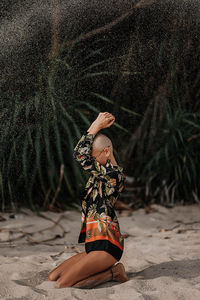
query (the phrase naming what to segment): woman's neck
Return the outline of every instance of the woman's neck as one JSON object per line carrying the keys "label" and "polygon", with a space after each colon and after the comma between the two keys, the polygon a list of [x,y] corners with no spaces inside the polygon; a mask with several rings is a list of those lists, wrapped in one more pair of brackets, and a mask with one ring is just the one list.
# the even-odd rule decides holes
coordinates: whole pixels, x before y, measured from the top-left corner
{"label": "woman's neck", "polygon": [[118,165],[115,159],[114,155],[111,155],[109,158],[112,164],[116,166]]}

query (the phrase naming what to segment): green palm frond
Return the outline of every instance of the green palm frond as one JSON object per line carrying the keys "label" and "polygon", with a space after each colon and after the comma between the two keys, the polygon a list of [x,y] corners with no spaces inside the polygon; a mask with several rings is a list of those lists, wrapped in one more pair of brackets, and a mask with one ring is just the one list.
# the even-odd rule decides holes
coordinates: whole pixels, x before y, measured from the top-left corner
{"label": "green palm frond", "polygon": [[[86,176],[77,165],[72,158],[74,146],[74,140],[81,137],[80,123],[85,127],[90,125],[91,121],[86,111],[94,112],[98,114],[101,111],[97,107],[81,99],[86,92],[79,90],[76,95],[71,95],[71,90],[81,81],[110,74],[110,72],[104,70],[96,71],[103,67],[108,60],[93,61],[102,55],[103,48],[90,51],[83,50],[76,52],[76,41],[67,51],[62,44],[59,54],[53,59],[49,68],[46,68],[44,64],[41,67],[41,72],[38,79],[39,91],[25,103],[20,104],[20,98],[14,108],[14,124],[16,124],[19,116],[24,112],[26,125],[24,133],[19,135],[13,144],[9,158],[8,163],[10,169],[17,153],[16,143],[22,142],[21,163],[30,206],[34,208],[33,201],[33,187],[37,179],[39,180],[43,193],[45,204],[51,195],[47,190],[48,184],[52,194],[55,194],[59,179],[59,170],[60,164],[67,164],[63,176],[65,187],[73,199],[77,194],[77,186],[83,185]],[[81,62],[91,59],[91,64],[83,66]],[[9,134],[8,128],[1,137],[6,139]],[[86,55],[80,58],[76,57],[77,53]],[[62,71],[63,69],[65,76],[61,81]],[[79,125],[77,123],[76,119],[79,119]],[[74,56],[70,60],[70,55]],[[73,176],[71,174],[72,170]]]}
{"label": "green palm frond", "polygon": [[[192,141],[188,141],[188,137],[194,136],[200,131],[199,124],[200,117],[199,113],[189,113],[185,110],[179,107],[174,112],[168,103],[165,118],[165,123],[161,125],[163,126],[162,129],[158,130],[156,138],[160,137],[160,147],[153,153],[151,153],[151,157],[143,167],[141,175],[144,181],[152,174],[158,174],[154,180],[156,184],[155,186],[159,186],[164,179],[166,185],[173,181],[177,184],[171,192],[175,193],[176,197],[181,197],[181,187],[187,197],[192,196],[192,192],[198,189],[198,184],[196,179],[199,177],[199,158],[195,149],[199,149],[200,145],[200,139],[195,139]],[[164,193],[161,190],[160,193]]]}

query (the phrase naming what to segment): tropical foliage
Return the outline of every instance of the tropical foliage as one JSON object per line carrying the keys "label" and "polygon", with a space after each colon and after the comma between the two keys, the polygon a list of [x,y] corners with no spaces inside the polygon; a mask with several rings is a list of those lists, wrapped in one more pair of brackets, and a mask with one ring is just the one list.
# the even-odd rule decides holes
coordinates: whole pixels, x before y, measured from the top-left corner
{"label": "tropical foliage", "polygon": [[[157,202],[172,204],[179,201],[193,201],[200,202],[199,187],[199,170],[200,158],[199,154],[200,132],[199,118],[200,100],[200,56],[199,18],[186,17],[182,11],[179,19],[175,18],[169,31],[159,24],[150,27],[146,30],[146,21],[155,17],[155,6],[145,9],[140,15],[135,14],[132,19],[126,19],[99,35],[81,41],[73,38],[65,38],[60,45],[56,34],[52,35],[52,49],[49,61],[40,60],[37,76],[33,76],[34,82],[29,82],[24,78],[18,78],[20,70],[7,79],[0,78],[0,93],[1,97],[0,112],[0,206],[3,211],[10,207],[16,209],[24,205],[32,209],[51,208],[69,208],[78,203],[87,178],[73,159],[73,149],[81,135],[94,119],[100,111],[111,111],[116,117],[116,122],[105,132],[113,140],[115,156],[127,175],[134,176],[145,188],[144,199],[154,198]],[[19,81],[23,84],[24,89],[13,89]],[[33,71],[31,67],[27,72],[31,75]],[[69,39],[73,42],[66,46]],[[59,20],[55,19],[58,28]]]}
{"label": "tropical foliage", "polygon": [[[109,74],[107,71],[96,71],[97,66],[104,66],[105,60],[101,60],[102,54],[102,49],[92,50],[85,48],[77,50],[76,45],[76,41],[68,48],[65,47],[66,41],[64,41],[58,54],[52,60],[50,65],[41,65],[41,71],[38,77],[38,89],[35,94],[27,99],[22,99],[19,95],[15,95],[2,105],[1,114],[1,135],[0,140],[1,144],[0,161],[1,159],[0,178],[1,208],[3,211],[10,206],[16,208],[22,205],[27,205],[32,209],[53,207],[59,195],[58,207],[62,204],[67,207],[77,199],[84,185],[86,174],[83,174],[80,169],[74,161],[72,157],[74,145],[81,136],[86,127],[88,127],[93,119],[93,113],[97,116],[100,111],[96,106],[84,100],[92,93],[88,88],[89,80]],[[115,126],[123,127],[116,122]]]}

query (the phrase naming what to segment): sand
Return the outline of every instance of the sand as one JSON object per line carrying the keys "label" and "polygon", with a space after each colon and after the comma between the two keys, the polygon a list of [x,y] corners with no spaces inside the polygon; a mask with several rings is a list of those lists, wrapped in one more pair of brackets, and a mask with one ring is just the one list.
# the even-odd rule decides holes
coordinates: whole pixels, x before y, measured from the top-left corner
{"label": "sand", "polygon": [[[41,212],[47,219],[37,216],[28,209],[24,209],[13,218],[9,217],[12,213],[0,213],[0,220],[0,299],[4,300],[15,299],[19,300],[44,299],[82,299],[99,299],[154,300],[191,300],[200,299],[200,205],[177,206],[169,208],[154,204],[151,212],[147,214],[144,209],[134,210],[130,216],[124,216],[117,211],[122,234],[126,235],[125,242],[125,249],[121,261],[124,265],[128,276],[130,280],[124,283],[120,283],[112,281],[102,284],[92,289],[82,289],[69,287],[65,288],[55,288],[55,282],[48,280],[48,273],[63,261],[77,253],[76,251],[84,251],[84,244],[78,244],[77,241],[80,229],[81,211],[68,211],[60,213],[48,212]],[[57,225],[53,222],[60,220]]]}

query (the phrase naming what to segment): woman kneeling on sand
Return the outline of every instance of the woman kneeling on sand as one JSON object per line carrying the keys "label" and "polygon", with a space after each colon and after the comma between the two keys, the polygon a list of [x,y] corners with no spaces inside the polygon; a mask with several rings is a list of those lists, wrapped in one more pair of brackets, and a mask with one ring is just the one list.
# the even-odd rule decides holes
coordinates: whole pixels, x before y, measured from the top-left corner
{"label": "woman kneeling on sand", "polygon": [[91,288],[101,283],[112,280],[122,282],[129,280],[126,274],[123,264],[119,261],[123,253],[124,247],[124,239],[121,234],[118,220],[114,208],[116,201],[124,187],[125,175],[122,167],[118,165],[113,154],[113,148],[111,140],[105,135],[99,132],[101,129],[109,127],[113,124],[115,117],[109,112],[99,113],[97,118],[82,136],[75,147],[73,155],[83,169],[90,173],[89,179],[85,187],[85,194],[82,200],[82,216],[81,229],[78,241],[80,243],[85,242],[85,251],[77,254],[66,260],[48,274],[48,279],[56,282],[56,288],[68,287]]}

